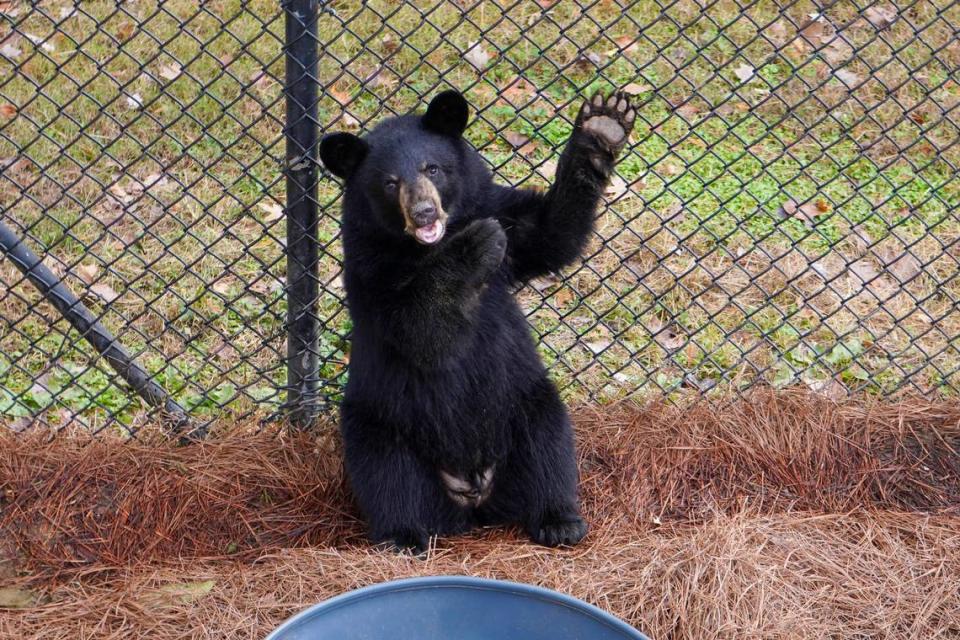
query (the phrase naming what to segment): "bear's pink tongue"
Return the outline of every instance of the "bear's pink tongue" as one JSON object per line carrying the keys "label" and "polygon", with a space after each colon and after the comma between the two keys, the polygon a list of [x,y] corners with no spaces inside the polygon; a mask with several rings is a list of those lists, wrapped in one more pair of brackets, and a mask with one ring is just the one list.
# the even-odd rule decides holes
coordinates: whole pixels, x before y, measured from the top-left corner
{"label": "bear's pink tongue", "polygon": [[415,234],[418,240],[425,244],[432,244],[438,241],[443,236],[444,228],[443,224],[439,219],[427,226],[416,228]]}

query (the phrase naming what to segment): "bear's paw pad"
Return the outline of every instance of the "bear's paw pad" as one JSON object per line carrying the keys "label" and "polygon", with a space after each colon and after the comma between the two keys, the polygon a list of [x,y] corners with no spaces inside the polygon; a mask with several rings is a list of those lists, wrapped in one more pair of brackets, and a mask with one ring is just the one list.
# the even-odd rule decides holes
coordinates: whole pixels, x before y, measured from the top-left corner
{"label": "bear's paw pad", "polygon": [[592,99],[584,104],[582,115],[582,126],[584,130],[595,136],[609,146],[615,147],[623,144],[632,128],[636,118],[636,111],[630,101],[629,97],[621,93],[614,93],[605,98],[602,94],[596,93]]}

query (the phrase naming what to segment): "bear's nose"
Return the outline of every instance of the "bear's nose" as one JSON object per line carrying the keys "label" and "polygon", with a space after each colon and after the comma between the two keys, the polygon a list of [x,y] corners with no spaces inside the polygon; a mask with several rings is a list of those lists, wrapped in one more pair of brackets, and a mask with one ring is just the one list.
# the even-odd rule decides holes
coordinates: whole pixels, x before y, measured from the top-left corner
{"label": "bear's nose", "polygon": [[421,202],[414,206],[411,217],[414,223],[417,227],[421,227],[429,225],[435,222],[438,217],[436,207],[430,202]]}

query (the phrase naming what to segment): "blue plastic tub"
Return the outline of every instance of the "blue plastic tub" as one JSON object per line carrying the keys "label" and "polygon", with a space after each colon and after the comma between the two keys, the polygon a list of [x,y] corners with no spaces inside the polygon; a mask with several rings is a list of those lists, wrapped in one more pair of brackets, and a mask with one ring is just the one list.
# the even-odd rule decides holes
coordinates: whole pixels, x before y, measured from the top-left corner
{"label": "blue plastic tub", "polygon": [[509,582],[463,577],[427,577],[387,582],[346,593],[309,608],[290,619],[268,636],[267,640],[648,640],[644,635],[608,613],[567,595],[533,586]]}

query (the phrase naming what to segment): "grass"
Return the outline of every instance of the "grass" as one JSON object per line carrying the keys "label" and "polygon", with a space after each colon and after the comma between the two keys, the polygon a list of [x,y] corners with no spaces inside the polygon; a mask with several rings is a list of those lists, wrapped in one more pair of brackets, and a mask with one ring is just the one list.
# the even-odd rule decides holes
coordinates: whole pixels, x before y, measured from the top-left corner
{"label": "grass", "polygon": [[[957,125],[960,7],[944,2],[895,3],[897,21],[878,29],[866,8],[847,1],[830,6],[828,27],[805,27],[814,4],[676,2],[666,7],[644,0],[622,6],[607,0],[591,3],[445,3],[329,2],[319,19],[318,117],[323,130],[362,129],[383,117],[417,108],[442,86],[463,89],[476,113],[467,134],[505,183],[545,186],[582,96],[601,88],[631,85],[640,106],[640,120],[598,221],[597,236],[583,265],[518,292],[545,359],[569,400],[611,400],[627,394],[737,388],[763,381],[780,386],[802,384],[833,395],[854,388],[886,393],[907,385],[928,392],[950,392],[959,382],[956,239],[960,236]],[[0,39],[21,53],[0,58],[0,105],[9,105],[0,118],[0,206],[117,334],[180,400],[200,413],[278,406],[283,399],[284,223],[274,207],[283,201],[283,21],[274,2],[211,2],[86,2],[75,12],[64,2],[12,3],[0,28]],[[143,420],[144,410],[4,261],[0,299],[0,413],[24,422],[37,415],[56,425],[79,417],[97,428],[116,414],[125,425]],[[322,375],[334,394],[344,379],[349,323],[339,282],[339,184],[326,178],[320,184]],[[530,137],[518,151],[503,138],[507,131]]]}

